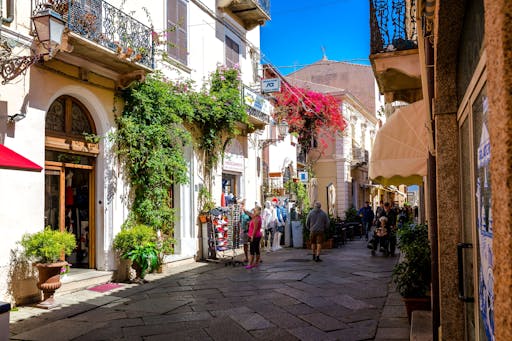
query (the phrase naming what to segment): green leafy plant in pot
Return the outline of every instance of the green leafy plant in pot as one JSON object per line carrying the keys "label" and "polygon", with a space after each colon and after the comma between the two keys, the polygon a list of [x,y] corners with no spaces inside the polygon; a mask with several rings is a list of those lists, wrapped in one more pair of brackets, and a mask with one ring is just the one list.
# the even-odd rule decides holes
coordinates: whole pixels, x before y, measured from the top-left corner
{"label": "green leafy plant in pot", "polygon": [[53,230],[48,226],[42,231],[31,234],[25,234],[21,239],[20,243],[24,250],[24,254],[28,259],[33,261],[39,272],[37,287],[43,291],[43,302],[39,303],[37,307],[48,309],[58,306],[54,298],[54,294],[57,289],[61,287],[60,277],[62,268],[66,267],[68,263],[62,260],[62,256],[70,255],[76,246],[76,241],[75,236],[71,233],[63,231]]}
{"label": "green leafy plant in pot", "polygon": [[157,235],[154,229],[145,225],[140,224],[132,227],[125,227],[118,233],[114,239],[114,248],[120,253],[121,258],[131,260],[132,264],[131,265],[136,273],[135,281],[143,281],[146,274],[158,268],[159,264],[159,253],[156,242],[157,242]]}
{"label": "green leafy plant in pot", "polygon": [[406,224],[398,231],[399,245],[400,250],[403,254],[403,260],[394,267],[392,276],[397,288],[405,303],[409,319],[413,310],[430,310],[430,298],[428,295],[430,289],[431,279],[431,252],[428,234],[428,229],[427,225]]}

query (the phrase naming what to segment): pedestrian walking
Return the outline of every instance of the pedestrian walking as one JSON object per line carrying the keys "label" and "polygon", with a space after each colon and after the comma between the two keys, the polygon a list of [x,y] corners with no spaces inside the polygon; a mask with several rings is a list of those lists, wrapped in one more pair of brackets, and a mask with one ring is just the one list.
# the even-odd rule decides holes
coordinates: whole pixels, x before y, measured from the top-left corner
{"label": "pedestrian walking", "polygon": [[306,224],[306,228],[308,228],[310,232],[310,237],[311,245],[313,256],[313,260],[317,262],[321,262],[320,256],[321,248],[324,236],[324,232],[328,229],[330,223],[328,215],[321,209],[321,203],[317,201],[314,205],[314,207],[309,213],[307,217]]}
{"label": "pedestrian walking", "polygon": [[396,234],[396,215],[389,202],[385,202],[384,205],[384,212],[380,215],[387,218],[386,227],[388,235],[388,244],[389,248],[388,250],[390,255],[393,256],[395,255],[396,245],[397,241]]}
{"label": "pedestrian walking", "polygon": [[249,228],[249,221],[251,220],[251,216],[252,214],[250,212],[246,211],[245,204],[246,203],[245,199],[242,199],[240,203],[241,207],[240,214],[240,218],[241,230],[240,228],[241,237],[240,239],[243,246],[244,253],[245,257],[243,261],[243,263],[247,263],[249,259],[249,240],[248,236]]}
{"label": "pedestrian walking", "polygon": [[275,231],[277,224],[277,215],[273,206],[270,201],[265,201],[265,207],[262,213],[262,226],[264,230],[264,245],[267,252],[270,252],[272,249],[272,244]]}
{"label": "pedestrian walking", "polygon": [[362,222],[366,241],[368,241],[368,234],[370,230],[373,223],[374,218],[374,214],[369,201],[365,201],[365,206],[361,208],[358,212],[358,214],[361,218]]}
{"label": "pedestrian walking", "polygon": [[287,210],[285,202],[284,202],[280,200],[277,204],[275,210],[276,210],[277,222],[276,232],[274,236],[274,239],[272,247],[273,251],[277,251],[277,250],[281,249],[280,242],[281,244],[281,236],[283,235],[286,223],[287,217]]}
{"label": "pedestrian walking", "polygon": [[371,242],[370,243],[372,247],[371,250],[372,255],[375,255],[375,253],[378,249],[386,255],[384,256],[388,256],[388,236],[389,238],[388,231],[386,225],[388,221],[387,217],[382,216],[378,219],[379,225],[376,226],[374,234]]}
{"label": "pedestrian walking", "polygon": [[249,244],[249,254],[250,252],[249,260],[249,264],[244,268],[251,269],[259,265],[260,259],[260,243],[262,235],[261,231],[262,221],[260,214],[261,214],[261,207],[256,206],[253,212],[253,216],[249,224],[248,236]]}

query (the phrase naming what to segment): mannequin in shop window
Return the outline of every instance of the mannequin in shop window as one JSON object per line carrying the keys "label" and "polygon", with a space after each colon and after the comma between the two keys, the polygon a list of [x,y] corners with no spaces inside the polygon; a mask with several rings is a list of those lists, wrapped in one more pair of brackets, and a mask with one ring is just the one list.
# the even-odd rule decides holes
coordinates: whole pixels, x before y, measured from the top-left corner
{"label": "mannequin in shop window", "polygon": [[69,171],[65,178],[66,183],[65,196],[65,204],[66,208],[65,213],[65,225],[68,232],[74,233],[75,224],[75,220],[72,215],[72,208],[71,208],[74,204],[74,194],[72,186],[73,179],[74,173]]}

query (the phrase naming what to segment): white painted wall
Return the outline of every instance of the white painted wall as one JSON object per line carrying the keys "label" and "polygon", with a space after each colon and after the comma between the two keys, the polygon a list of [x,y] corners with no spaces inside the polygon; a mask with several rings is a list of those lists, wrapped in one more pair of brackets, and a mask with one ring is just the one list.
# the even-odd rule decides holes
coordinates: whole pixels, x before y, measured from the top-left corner
{"label": "white painted wall", "polygon": [[[0,101],[8,101],[8,113],[0,113],[0,142],[38,164],[44,167],[45,114],[51,103],[58,97],[63,94],[74,96],[84,104],[93,116],[98,135],[105,136],[115,128],[112,93],[55,74],[32,66],[27,73],[9,84],[0,86]],[[240,63],[243,83],[250,86],[254,83],[253,70],[249,49],[259,50],[259,26],[248,33],[234,21],[221,15],[218,19],[229,23],[225,26],[210,15],[216,13],[216,0],[189,0],[188,5],[188,36],[189,58],[186,66],[164,68],[163,72],[172,79],[192,78],[199,88],[211,72],[218,66],[225,63],[224,36],[228,35],[241,45]],[[5,237],[0,240],[0,300],[10,301],[8,290],[9,280],[8,276],[12,250],[17,248],[16,244],[24,233],[40,231],[44,226],[44,172],[31,172],[0,169],[0,233]],[[96,170],[96,263],[99,270],[110,270],[116,268],[112,242],[128,215],[127,202],[128,189],[123,180],[122,169],[115,163],[110,142],[104,138],[100,144],[100,154],[97,159]],[[197,156],[190,149],[187,154],[190,165],[190,183],[179,187],[175,203],[178,212],[177,233],[180,237],[178,253],[170,257],[169,261],[192,257],[196,254],[198,245],[197,206],[197,185],[203,181],[199,177]],[[145,24],[153,23],[155,31],[160,32],[166,29],[166,1],[109,0],[111,4],[119,8],[123,4],[123,10]],[[2,36],[8,36],[18,42],[21,47],[16,49],[16,55],[29,55],[29,50],[22,47],[30,45],[33,39],[28,34],[30,23],[30,1],[15,1],[15,19],[9,27],[2,27]],[[261,179],[257,175],[257,158],[259,151],[254,144],[248,142],[245,163],[245,172],[242,178],[241,191],[250,203],[258,201]],[[27,117],[13,126],[7,127],[7,114],[18,113],[26,93],[29,97]],[[220,167],[215,177],[214,198],[220,201],[221,181]],[[146,15],[143,6],[148,9],[150,20]],[[276,165],[280,165],[283,160],[275,159]],[[289,144],[286,139],[282,144]]]}

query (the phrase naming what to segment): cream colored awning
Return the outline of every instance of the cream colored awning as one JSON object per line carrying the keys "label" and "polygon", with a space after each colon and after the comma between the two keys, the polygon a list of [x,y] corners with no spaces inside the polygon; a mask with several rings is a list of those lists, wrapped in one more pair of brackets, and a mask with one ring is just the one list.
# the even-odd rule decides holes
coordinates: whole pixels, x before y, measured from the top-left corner
{"label": "cream colored awning", "polygon": [[387,121],[377,133],[370,159],[369,170],[369,177],[376,182],[385,185],[403,185],[422,184],[423,178],[427,173],[428,143],[428,133],[426,121],[426,110],[423,99],[400,109],[395,113],[389,117]]}

